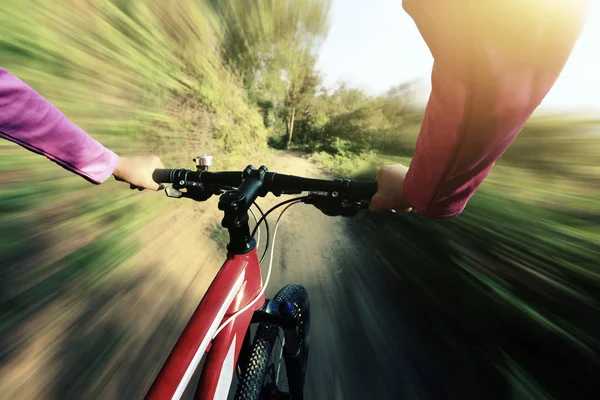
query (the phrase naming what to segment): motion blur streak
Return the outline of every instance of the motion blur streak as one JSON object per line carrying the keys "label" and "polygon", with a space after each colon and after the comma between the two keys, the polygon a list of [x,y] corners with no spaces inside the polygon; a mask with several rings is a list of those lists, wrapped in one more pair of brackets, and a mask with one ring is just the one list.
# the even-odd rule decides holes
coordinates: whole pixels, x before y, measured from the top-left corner
{"label": "motion blur streak", "polygon": [[[600,349],[600,201],[600,120],[594,115],[538,115],[530,121],[458,220],[432,221],[413,215],[366,214],[351,220],[332,219],[299,205],[285,219],[268,296],[290,280],[305,285],[310,293],[314,319],[306,392],[309,399],[486,398],[590,398],[600,390],[598,356]],[[273,170],[310,176],[322,174],[321,165],[337,175],[371,178],[379,165],[392,162],[409,163],[423,111],[415,101],[413,84],[405,83],[375,98],[345,84],[325,88],[314,64],[329,28],[329,2],[324,0],[143,0],[0,1],[0,64],[49,99],[76,123],[117,154],[156,153],[168,167],[191,167],[190,158],[204,152],[215,155],[215,170],[265,164]],[[0,399],[141,399],[221,263],[225,233],[219,229],[215,200],[202,204],[167,200],[162,194],[133,192],[113,179],[96,187],[10,142],[0,141]]]}

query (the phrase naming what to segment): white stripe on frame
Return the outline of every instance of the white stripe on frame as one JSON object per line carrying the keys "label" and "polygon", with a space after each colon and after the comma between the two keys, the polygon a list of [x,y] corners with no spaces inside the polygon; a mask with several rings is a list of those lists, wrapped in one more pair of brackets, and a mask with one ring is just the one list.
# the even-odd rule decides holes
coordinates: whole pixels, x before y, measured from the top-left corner
{"label": "white stripe on frame", "polygon": [[213,400],[226,400],[228,395],[232,380],[233,376],[234,368],[234,356],[235,352],[236,336],[234,335],[233,339],[223,364],[222,368],[217,385],[216,391]]}
{"label": "white stripe on frame", "polygon": [[245,273],[245,269],[240,275],[223,303],[211,325],[206,335],[202,341],[198,349],[179,384],[171,400],[180,400],[191,378],[199,364],[205,351],[227,310],[233,301],[241,286],[244,281]]}

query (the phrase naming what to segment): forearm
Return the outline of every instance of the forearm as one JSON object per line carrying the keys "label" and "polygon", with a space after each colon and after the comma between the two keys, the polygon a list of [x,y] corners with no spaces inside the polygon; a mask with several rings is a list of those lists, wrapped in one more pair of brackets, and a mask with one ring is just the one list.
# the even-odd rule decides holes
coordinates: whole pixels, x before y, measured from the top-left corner
{"label": "forearm", "polygon": [[418,212],[427,216],[441,218],[458,215],[487,175],[495,162],[504,152],[555,82],[576,41],[591,3],[558,0],[548,6],[536,0],[508,0],[501,3],[456,1],[449,9],[448,3],[441,0],[417,1],[404,0],[404,6],[415,21],[432,52],[435,61],[432,77],[432,90],[414,155],[403,188],[405,197]]}
{"label": "forearm", "polygon": [[[417,142],[415,153],[405,180],[403,190],[408,201],[420,214],[437,218],[446,218],[455,216],[461,213],[469,199],[486,177],[495,162],[505,151],[539,103],[537,99],[526,97],[517,98],[519,93],[540,92],[548,88],[535,87],[535,79],[518,71],[510,78],[514,80],[518,92],[505,94],[479,86],[470,86],[468,82],[457,81],[435,69],[432,78],[433,88]],[[503,76],[505,86],[509,77]]]}
{"label": "forearm", "polygon": [[118,162],[118,156],[100,144],[72,122],[60,111],[49,102],[27,85],[8,72],[0,68],[0,136],[16,143],[30,150],[43,155],[67,169],[94,183],[100,183],[107,179],[113,172]]}

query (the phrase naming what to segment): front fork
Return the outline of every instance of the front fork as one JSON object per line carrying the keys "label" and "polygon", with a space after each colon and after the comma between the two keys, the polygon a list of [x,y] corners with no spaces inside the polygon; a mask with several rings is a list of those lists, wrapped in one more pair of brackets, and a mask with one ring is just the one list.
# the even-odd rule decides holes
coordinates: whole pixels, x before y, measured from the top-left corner
{"label": "front fork", "polygon": [[[298,311],[294,305],[286,300],[277,300],[267,299],[262,307],[254,312],[251,323],[266,323],[278,326],[284,330],[284,336],[283,355],[285,362],[290,395],[290,399],[295,400],[303,398],[303,390],[307,355],[303,348],[303,344],[299,335],[299,324]],[[249,329],[244,340],[244,345],[240,355],[242,362],[240,374],[244,374],[244,370],[247,366],[247,361],[250,355],[250,342],[249,333]]]}

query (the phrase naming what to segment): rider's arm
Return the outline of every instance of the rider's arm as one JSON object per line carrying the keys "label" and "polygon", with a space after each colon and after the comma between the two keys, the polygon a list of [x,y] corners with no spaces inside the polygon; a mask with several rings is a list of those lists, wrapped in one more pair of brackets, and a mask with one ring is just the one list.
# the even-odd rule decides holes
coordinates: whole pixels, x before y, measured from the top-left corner
{"label": "rider's arm", "polygon": [[156,156],[119,157],[113,152],[103,146],[71,121],[60,111],[47,100],[23,82],[0,67],[0,136],[16,143],[32,151],[43,155],[67,169],[98,185],[112,175],[139,188],[158,189],[158,185],[150,179],[154,168],[162,168],[160,161]]}
{"label": "rider's arm", "polygon": [[119,159],[117,155],[103,146],[72,122],[59,110],[39,94],[23,82],[5,70],[0,68],[0,136],[16,143],[32,151],[43,155],[67,169],[79,175],[96,184],[103,182],[112,174],[116,167]]}
{"label": "rider's arm", "polygon": [[431,51],[435,61],[432,76],[432,90],[427,106],[416,149],[402,188],[406,203],[421,214],[431,217],[446,218],[458,215],[487,175],[494,163],[504,152],[557,79],[579,35],[592,2],[584,0],[496,0],[482,1],[404,0],[403,6],[414,20]]}

